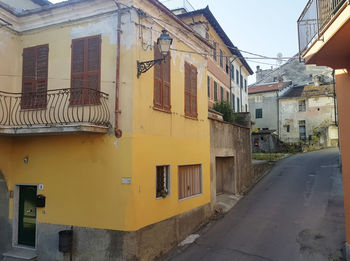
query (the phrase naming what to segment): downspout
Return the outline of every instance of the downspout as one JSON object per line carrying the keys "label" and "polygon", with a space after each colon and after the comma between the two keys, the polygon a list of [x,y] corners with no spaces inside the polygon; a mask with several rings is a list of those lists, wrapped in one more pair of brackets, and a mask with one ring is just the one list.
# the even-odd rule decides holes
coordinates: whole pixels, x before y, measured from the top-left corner
{"label": "downspout", "polygon": [[117,0],[114,0],[115,4],[116,4],[118,9],[117,28],[117,46],[116,67],[116,86],[115,93],[116,91],[115,98],[115,124],[114,131],[115,135],[118,139],[122,137],[122,130],[119,129],[119,121],[118,123],[119,117],[119,112],[120,114],[119,107],[119,99],[120,79],[120,52],[121,32],[121,15],[120,11],[121,7],[120,8],[120,3],[117,2]]}
{"label": "downspout", "polygon": [[335,117],[334,121],[336,126],[338,126],[337,113],[336,98],[336,90],[335,75],[335,71],[334,69],[332,74],[333,78],[333,90],[334,94],[333,92],[334,106],[334,117]]}

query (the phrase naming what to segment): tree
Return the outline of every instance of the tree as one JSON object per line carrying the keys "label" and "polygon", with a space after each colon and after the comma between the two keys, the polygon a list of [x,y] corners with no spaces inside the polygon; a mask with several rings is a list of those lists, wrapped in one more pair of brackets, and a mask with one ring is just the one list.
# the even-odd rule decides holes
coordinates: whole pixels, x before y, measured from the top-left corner
{"label": "tree", "polygon": [[230,103],[226,101],[221,101],[215,103],[213,108],[214,110],[223,114],[223,117],[224,121],[232,123],[236,122],[235,121],[235,116],[232,110]]}

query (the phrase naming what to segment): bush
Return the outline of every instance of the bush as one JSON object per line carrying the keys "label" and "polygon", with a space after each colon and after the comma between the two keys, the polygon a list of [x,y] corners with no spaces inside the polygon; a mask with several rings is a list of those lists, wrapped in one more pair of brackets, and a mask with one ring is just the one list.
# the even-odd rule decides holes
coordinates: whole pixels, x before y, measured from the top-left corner
{"label": "bush", "polygon": [[214,110],[223,114],[223,117],[224,121],[232,123],[236,122],[235,121],[235,116],[232,110],[230,103],[225,101],[220,101],[222,102],[217,102],[215,103],[213,108]]}

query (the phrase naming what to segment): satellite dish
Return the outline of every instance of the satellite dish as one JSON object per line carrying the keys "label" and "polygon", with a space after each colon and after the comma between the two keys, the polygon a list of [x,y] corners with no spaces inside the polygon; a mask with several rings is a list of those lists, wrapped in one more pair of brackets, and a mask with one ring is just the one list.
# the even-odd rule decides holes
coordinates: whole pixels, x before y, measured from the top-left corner
{"label": "satellite dish", "polygon": [[283,59],[283,55],[280,51],[277,55],[277,64],[280,66],[282,63],[283,62],[282,57]]}

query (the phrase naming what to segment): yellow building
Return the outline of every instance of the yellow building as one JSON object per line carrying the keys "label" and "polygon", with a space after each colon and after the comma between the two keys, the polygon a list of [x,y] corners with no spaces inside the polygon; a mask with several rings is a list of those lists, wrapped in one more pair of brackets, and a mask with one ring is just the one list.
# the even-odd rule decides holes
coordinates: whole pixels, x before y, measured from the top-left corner
{"label": "yellow building", "polygon": [[[175,245],[210,215],[209,130],[207,103],[207,58],[201,54],[211,52],[212,46],[156,0],[129,1],[95,0],[69,1],[53,5],[43,1],[32,1],[43,6],[31,6],[28,0],[21,0],[29,9],[20,10],[9,2],[0,2],[0,205],[0,234],[0,253],[11,256],[23,245],[29,250],[24,254],[37,256],[37,260],[64,260],[69,256],[70,234],[73,229],[72,253],[74,260],[123,260],[136,259],[151,260],[157,255]],[[138,74],[137,63],[161,58],[156,41],[164,28],[173,39],[172,49],[163,62],[157,64],[146,72]]]}
{"label": "yellow building", "polygon": [[349,138],[350,126],[350,122],[347,116],[350,108],[348,103],[350,96],[349,84],[350,82],[350,62],[349,58],[350,54],[350,2],[346,0],[319,1],[309,0],[298,21],[300,54],[305,60],[306,64],[315,64],[319,66],[328,66],[335,70],[337,99],[338,103],[339,127],[340,134],[339,139],[342,163],[342,170],[344,193],[345,221],[346,227],[346,255],[348,261],[350,258],[350,161],[350,142]]}

